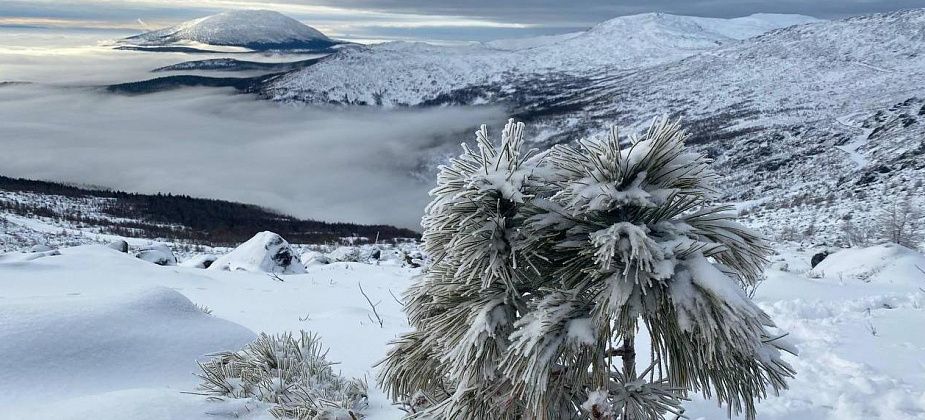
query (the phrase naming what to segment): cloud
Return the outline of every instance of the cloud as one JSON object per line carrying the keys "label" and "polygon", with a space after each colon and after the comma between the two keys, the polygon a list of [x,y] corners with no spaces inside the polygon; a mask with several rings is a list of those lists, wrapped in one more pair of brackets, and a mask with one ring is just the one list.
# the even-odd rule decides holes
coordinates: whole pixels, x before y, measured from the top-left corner
{"label": "cloud", "polygon": [[0,87],[0,120],[6,121],[0,130],[4,151],[0,156],[0,173],[13,176],[98,185],[139,192],[168,192],[254,203],[306,218],[371,223],[387,223],[416,227],[434,178],[422,175],[432,160],[451,152],[483,121],[499,124],[500,114],[494,109],[443,109],[381,112],[358,109],[323,109],[280,105],[216,89],[195,89],[133,97],[114,95],[90,89],[57,88],[29,85]]}
{"label": "cloud", "polygon": [[0,86],[0,137],[3,149],[0,155],[0,174],[21,177],[97,185],[138,192],[168,192],[254,203],[305,218],[368,223],[387,223],[417,228],[434,181],[433,163],[459,151],[459,142],[468,141],[480,122],[502,125],[503,113],[497,108],[448,108],[386,111],[356,108],[323,108],[278,104],[223,89],[188,89],[141,96],[115,95],[89,85],[149,77],[146,70],[190,57],[170,54],[118,52],[98,48],[41,46],[42,42],[52,42],[59,38],[49,34],[46,41],[29,38],[36,44],[20,54],[0,49],[0,67],[4,67],[4,79],[32,80],[36,84]]}
{"label": "cloud", "polygon": [[[424,2],[416,0],[109,0],[6,0],[0,3],[0,28],[5,21],[31,22],[35,25],[76,28],[104,28],[115,29],[134,28],[140,31],[155,27],[161,27],[231,9],[263,8],[275,10],[292,16],[333,36],[351,39],[482,40],[573,32],[617,16],[649,12],[663,12],[687,15],[719,17],[735,17],[758,13],[798,13],[824,18],[838,18],[853,15],[925,6],[922,0],[813,0],[628,0],[616,2],[609,0],[572,0],[568,2],[548,0],[512,0],[501,2],[490,0],[431,0]],[[138,23],[141,18],[148,26]]]}

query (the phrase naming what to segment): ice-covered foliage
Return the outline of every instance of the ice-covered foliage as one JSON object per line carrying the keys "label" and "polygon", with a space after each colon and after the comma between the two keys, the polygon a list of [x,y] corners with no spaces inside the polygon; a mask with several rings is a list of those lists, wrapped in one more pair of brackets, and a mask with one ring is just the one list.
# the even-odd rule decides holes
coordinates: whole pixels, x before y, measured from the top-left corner
{"label": "ice-covered foliage", "polygon": [[[748,298],[746,289],[757,284],[769,249],[762,238],[735,222],[728,208],[711,206],[716,178],[703,156],[688,151],[683,143],[687,136],[677,123],[660,118],[641,135],[622,140],[614,130],[607,139],[579,141],[577,147],[560,145],[539,156],[523,149],[523,124],[508,122],[499,146],[492,143],[484,126],[477,132],[477,150],[464,147],[463,154],[441,169],[423,223],[424,248],[430,258],[424,273],[406,294],[407,312],[414,330],[396,340],[383,363],[381,381],[393,397],[420,407],[412,416],[423,418],[499,419],[608,418],[654,419],[681,413],[681,402],[689,392],[699,392],[727,406],[730,412],[755,418],[755,401],[781,389],[794,372],[780,354],[790,348],[773,329],[773,320]],[[639,374],[636,369],[636,345],[651,342],[643,351],[652,356],[652,365]],[[651,340],[636,340],[636,334],[647,334]]]}
{"label": "ice-covered foliage", "polygon": [[335,373],[318,336],[301,331],[299,336],[284,334],[273,336],[263,334],[240,351],[215,354],[209,362],[200,365],[202,371],[198,375],[202,380],[199,389],[204,394],[219,398],[253,398],[273,405],[269,412],[278,418],[352,420],[362,418],[362,412],[367,406],[367,387],[364,381],[357,379],[346,379]]}

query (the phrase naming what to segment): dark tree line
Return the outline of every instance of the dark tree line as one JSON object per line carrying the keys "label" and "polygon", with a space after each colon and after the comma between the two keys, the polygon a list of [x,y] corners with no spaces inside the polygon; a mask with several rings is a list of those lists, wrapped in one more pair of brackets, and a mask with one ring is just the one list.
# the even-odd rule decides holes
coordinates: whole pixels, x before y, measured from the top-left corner
{"label": "dark tree line", "polygon": [[215,246],[233,246],[248,239],[258,232],[268,230],[278,233],[293,243],[330,243],[345,237],[360,237],[369,240],[391,241],[402,238],[418,238],[418,232],[387,225],[363,225],[348,223],[334,223],[312,220],[303,220],[254,205],[220,200],[196,198],[184,195],[162,194],[149,195],[79,187],[50,182],[11,178],[0,176],[0,190],[79,198],[98,198],[111,199],[102,206],[101,213],[114,219],[89,216],[73,209],[54,208],[41,203],[28,203],[0,201],[0,208],[16,214],[48,217],[100,228],[104,231],[129,236],[155,237],[190,241]]}

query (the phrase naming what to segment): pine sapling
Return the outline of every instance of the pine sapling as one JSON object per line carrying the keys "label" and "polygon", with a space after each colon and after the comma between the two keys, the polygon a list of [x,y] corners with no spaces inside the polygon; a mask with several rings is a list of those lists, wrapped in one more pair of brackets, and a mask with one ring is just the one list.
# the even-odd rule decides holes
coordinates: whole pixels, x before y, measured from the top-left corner
{"label": "pine sapling", "polygon": [[[476,133],[477,150],[464,147],[462,155],[441,169],[423,223],[424,247],[430,258],[423,274],[409,290],[404,300],[413,331],[397,339],[389,351],[379,376],[388,393],[412,406],[410,417],[446,419],[656,419],[683,414],[682,402],[690,392],[698,392],[727,406],[730,414],[739,413],[755,418],[755,402],[783,388],[794,372],[780,354],[794,351],[776,331],[772,319],[751,301],[745,291],[760,281],[769,248],[763,239],[735,221],[730,208],[713,206],[716,178],[704,157],[685,148],[686,134],[675,121],[656,120],[642,135],[622,139],[615,130],[606,138],[556,146],[541,155],[525,149],[522,124],[510,121],[503,130],[500,144],[491,143],[485,126]],[[652,362],[640,370],[636,361],[643,354]]]}

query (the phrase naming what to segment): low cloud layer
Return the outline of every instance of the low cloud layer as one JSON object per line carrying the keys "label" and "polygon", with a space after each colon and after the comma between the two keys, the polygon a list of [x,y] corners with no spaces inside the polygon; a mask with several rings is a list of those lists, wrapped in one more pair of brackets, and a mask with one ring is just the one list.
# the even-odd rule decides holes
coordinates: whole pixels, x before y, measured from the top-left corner
{"label": "low cloud layer", "polygon": [[84,88],[62,88],[29,85],[0,87],[0,135],[3,151],[0,155],[0,174],[95,185],[140,192],[169,192],[255,203],[302,217],[328,220],[394,224],[416,228],[434,180],[418,175],[429,160],[449,152],[482,121],[496,121],[500,116],[492,109],[440,109],[425,111],[324,110],[274,104],[216,89],[196,89],[134,97],[118,96]]}
{"label": "low cloud layer", "polygon": [[[0,85],[0,175],[94,185],[144,193],[167,192],[253,203],[305,218],[366,223],[387,223],[416,228],[427,201],[435,162],[459,152],[459,142],[469,141],[480,122],[501,125],[504,116],[498,108],[451,108],[385,111],[369,108],[321,108],[269,102],[228,89],[195,88],[138,96],[111,94],[97,85],[151,78],[150,69],[186,60],[208,58],[212,56],[118,51],[95,45],[100,33],[21,30],[0,32],[0,82],[14,80],[32,83]],[[288,58],[257,55],[243,59],[279,60]]]}

